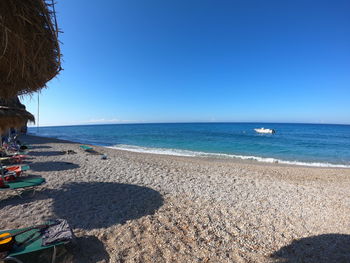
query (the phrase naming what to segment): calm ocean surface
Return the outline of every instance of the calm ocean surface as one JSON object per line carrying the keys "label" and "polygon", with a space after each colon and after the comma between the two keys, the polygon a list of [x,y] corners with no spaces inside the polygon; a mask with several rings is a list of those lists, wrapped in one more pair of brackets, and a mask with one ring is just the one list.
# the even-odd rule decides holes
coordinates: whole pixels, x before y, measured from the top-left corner
{"label": "calm ocean surface", "polygon": [[[194,156],[251,159],[263,162],[275,162],[328,167],[350,167],[350,125],[297,124],[251,123],[180,123],[178,124],[124,124],[102,125],[68,126],[47,127],[29,128],[29,132],[36,135],[69,140],[83,143],[110,147],[132,151],[157,153],[186,156]],[[276,129],[276,134],[266,135],[256,133],[253,129],[262,127]]]}

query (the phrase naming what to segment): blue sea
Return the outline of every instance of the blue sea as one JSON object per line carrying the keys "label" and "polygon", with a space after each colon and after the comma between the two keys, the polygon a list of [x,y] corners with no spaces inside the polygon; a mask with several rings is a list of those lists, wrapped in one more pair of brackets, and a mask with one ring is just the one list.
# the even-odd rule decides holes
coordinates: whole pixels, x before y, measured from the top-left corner
{"label": "blue sea", "polygon": [[[131,151],[184,156],[193,156],[248,159],[260,162],[279,163],[325,167],[343,167],[350,168],[350,125],[299,124],[263,123],[179,123],[163,124],[122,124],[100,125],[68,126],[29,128],[30,134],[61,139]],[[253,130],[260,127],[275,129],[276,134],[258,134]]]}

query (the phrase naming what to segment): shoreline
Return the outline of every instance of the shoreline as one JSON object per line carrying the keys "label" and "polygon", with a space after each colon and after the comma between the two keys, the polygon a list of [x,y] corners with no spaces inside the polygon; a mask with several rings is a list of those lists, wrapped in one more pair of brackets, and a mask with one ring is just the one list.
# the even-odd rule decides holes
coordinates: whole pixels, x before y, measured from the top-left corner
{"label": "shoreline", "polygon": [[[145,147],[130,145],[124,145],[131,149],[124,148],[120,148],[116,146],[109,146],[97,145],[75,141],[67,140],[56,138],[40,136],[32,134],[28,134],[30,136],[39,137],[64,141],[72,143],[88,145],[94,147],[100,147],[114,149],[114,150],[131,152],[143,154],[159,155],[175,157],[181,157],[218,160],[230,162],[253,164],[262,165],[275,165],[285,167],[301,167],[308,168],[341,169],[350,169],[350,165],[340,164],[326,163],[310,162],[294,161],[290,161],[278,159],[271,157],[247,156],[242,155],[219,153],[211,153],[188,150],[175,149],[167,148],[161,148]],[[181,153],[177,154],[177,152],[183,152],[188,154],[181,155]],[[143,151],[136,148],[143,149],[147,148],[148,150]],[[159,150],[164,150],[164,153],[160,152],[156,152]]]}
{"label": "shoreline", "polygon": [[[30,174],[44,177],[47,183],[32,197],[26,194],[22,200],[10,193],[4,193],[0,200],[0,210],[3,229],[19,228],[39,224],[50,218],[63,218],[68,221],[77,237],[78,247],[60,252],[62,262],[68,263],[167,262],[284,262],[345,262],[350,260],[350,251],[346,248],[350,241],[350,196],[350,171],[346,169],[334,169],[236,162],[214,159],[172,156],[138,153],[93,146],[98,154],[84,152],[77,143],[56,139],[27,135],[19,139],[33,146],[29,153]],[[101,154],[107,154],[107,160],[101,160]],[[71,149],[75,154],[66,154]]]}

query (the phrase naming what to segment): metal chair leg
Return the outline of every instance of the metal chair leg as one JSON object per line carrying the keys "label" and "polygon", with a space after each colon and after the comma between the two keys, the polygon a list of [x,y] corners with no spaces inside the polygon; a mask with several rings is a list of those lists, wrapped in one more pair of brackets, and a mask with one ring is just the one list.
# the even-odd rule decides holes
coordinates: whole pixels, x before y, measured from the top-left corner
{"label": "metal chair leg", "polygon": [[56,256],[57,250],[55,245],[53,248],[54,249],[52,257],[52,263],[55,263],[56,259]]}
{"label": "metal chair leg", "polygon": [[22,193],[23,194],[22,190],[14,189],[15,193],[22,199],[23,199]]}

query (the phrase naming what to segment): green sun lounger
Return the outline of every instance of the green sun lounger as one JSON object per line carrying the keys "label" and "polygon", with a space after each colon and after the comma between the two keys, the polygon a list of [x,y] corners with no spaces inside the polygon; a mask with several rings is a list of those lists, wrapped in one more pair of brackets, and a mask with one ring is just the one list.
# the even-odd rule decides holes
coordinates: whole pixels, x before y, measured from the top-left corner
{"label": "green sun lounger", "polygon": [[91,151],[94,149],[92,147],[84,145],[80,145],[81,148],[86,151]]}
{"label": "green sun lounger", "polygon": [[10,188],[11,189],[16,189],[32,187],[38,186],[44,183],[45,181],[45,179],[41,177],[38,177],[34,178],[30,178],[16,179],[15,181],[5,183],[10,187],[6,188],[1,188],[1,190]]}
{"label": "green sun lounger", "polygon": [[44,182],[45,184],[45,179],[41,177],[36,177],[34,178],[27,178],[19,179],[19,178],[12,182],[6,182],[6,185],[9,187],[0,188],[0,191],[4,191],[13,190],[22,198],[21,193],[22,195],[22,190],[33,190],[33,196],[35,193],[35,187],[42,185]]}
{"label": "green sun lounger", "polygon": [[85,145],[80,145],[80,149],[81,148],[86,152],[90,153],[91,154],[101,154],[95,150],[94,149],[93,147]]}
{"label": "green sun lounger", "polygon": [[[20,234],[15,237],[16,243],[17,245],[12,248],[9,253],[4,259],[0,259],[0,261],[2,260],[5,262],[11,262],[24,263],[19,259],[15,257],[17,256],[24,255],[30,253],[51,248],[53,248],[52,262],[55,262],[56,254],[56,247],[67,243],[69,242],[60,242],[46,246],[42,246],[42,238],[39,229],[34,229],[27,232]],[[8,233],[13,234],[25,230],[26,228],[21,229],[9,230],[0,231],[0,234],[8,232]]]}

